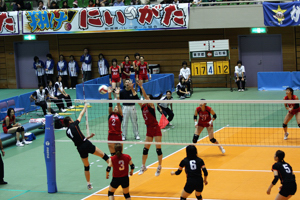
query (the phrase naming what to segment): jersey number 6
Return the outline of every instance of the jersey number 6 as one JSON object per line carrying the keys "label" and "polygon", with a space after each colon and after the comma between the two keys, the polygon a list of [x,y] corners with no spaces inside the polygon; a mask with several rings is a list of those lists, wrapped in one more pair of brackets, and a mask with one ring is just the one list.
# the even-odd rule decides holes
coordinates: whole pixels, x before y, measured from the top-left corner
{"label": "jersey number 6", "polygon": [[197,169],[196,162],[195,160],[190,160],[190,166],[191,170],[196,170]]}

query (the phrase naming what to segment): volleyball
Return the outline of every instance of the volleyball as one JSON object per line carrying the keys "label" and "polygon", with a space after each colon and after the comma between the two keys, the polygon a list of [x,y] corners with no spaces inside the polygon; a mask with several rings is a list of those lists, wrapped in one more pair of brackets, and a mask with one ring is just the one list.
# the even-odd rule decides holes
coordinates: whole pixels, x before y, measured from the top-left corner
{"label": "volleyball", "polygon": [[127,18],[127,19],[131,20],[135,18],[136,18],[137,14],[137,11],[135,7],[131,6],[129,8],[128,6],[125,10],[125,15]]}
{"label": "volleyball", "polygon": [[106,94],[108,91],[108,87],[105,85],[101,85],[98,89],[99,93],[102,94]]}

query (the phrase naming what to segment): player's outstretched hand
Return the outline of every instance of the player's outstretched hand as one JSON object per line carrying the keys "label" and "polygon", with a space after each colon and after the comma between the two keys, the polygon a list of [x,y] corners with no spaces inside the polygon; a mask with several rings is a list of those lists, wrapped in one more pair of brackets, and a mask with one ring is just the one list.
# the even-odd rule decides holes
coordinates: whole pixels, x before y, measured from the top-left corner
{"label": "player's outstretched hand", "polygon": [[270,195],[271,191],[271,189],[268,189],[267,192],[268,195]]}
{"label": "player's outstretched hand", "polygon": [[115,94],[119,94],[120,92],[120,87],[117,87],[115,90]]}
{"label": "player's outstretched hand", "polygon": [[106,179],[109,179],[109,174],[107,174],[106,177]]}
{"label": "player's outstretched hand", "polygon": [[137,81],[138,86],[142,87],[143,83],[143,82],[139,80],[138,83]]}
{"label": "player's outstretched hand", "polygon": [[134,88],[134,83],[133,83],[130,81],[128,85],[130,88]]}
{"label": "player's outstretched hand", "polygon": [[198,126],[198,122],[195,122],[195,128],[199,127]]}
{"label": "player's outstretched hand", "polygon": [[173,171],[171,171],[171,175],[175,175],[175,172]]}
{"label": "player's outstretched hand", "polygon": [[133,171],[130,171],[130,176],[134,175],[133,174]]}
{"label": "player's outstretched hand", "polygon": [[94,137],[95,135],[95,133],[91,133],[90,138]]}
{"label": "player's outstretched hand", "polygon": [[112,91],[112,87],[108,87],[108,93],[111,93]]}

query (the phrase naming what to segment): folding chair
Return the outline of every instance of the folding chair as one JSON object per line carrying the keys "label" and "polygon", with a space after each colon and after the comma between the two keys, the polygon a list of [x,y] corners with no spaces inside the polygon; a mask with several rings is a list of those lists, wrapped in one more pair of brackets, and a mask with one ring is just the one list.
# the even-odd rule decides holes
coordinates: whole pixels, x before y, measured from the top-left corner
{"label": "folding chair", "polygon": [[[5,102],[1,102],[0,105],[0,109],[1,113],[7,113],[7,102],[3,101]],[[4,111],[4,109],[5,109],[5,110]]]}
{"label": "folding chair", "polygon": [[[16,108],[15,104],[15,100],[13,98],[12,100],[8,100],[7,102],[7,106],[8,108],[13,107],[15,112],[15,113],[23,111],[25,111],[25,108]],[[24,114],[25,118],[23,119],[26,119],[26,117]]]}

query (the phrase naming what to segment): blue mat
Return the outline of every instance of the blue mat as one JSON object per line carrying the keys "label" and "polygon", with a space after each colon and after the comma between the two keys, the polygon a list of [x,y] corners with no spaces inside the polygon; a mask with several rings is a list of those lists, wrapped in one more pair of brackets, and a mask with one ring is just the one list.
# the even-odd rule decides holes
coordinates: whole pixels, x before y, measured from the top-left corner
{"label": "blue mat", "polygon": [[294,89],[295,90],[300,89],[300,72],[258,72],[257,75],[258,86],[258,90],[284,90],[288,87],[290,87]]}

